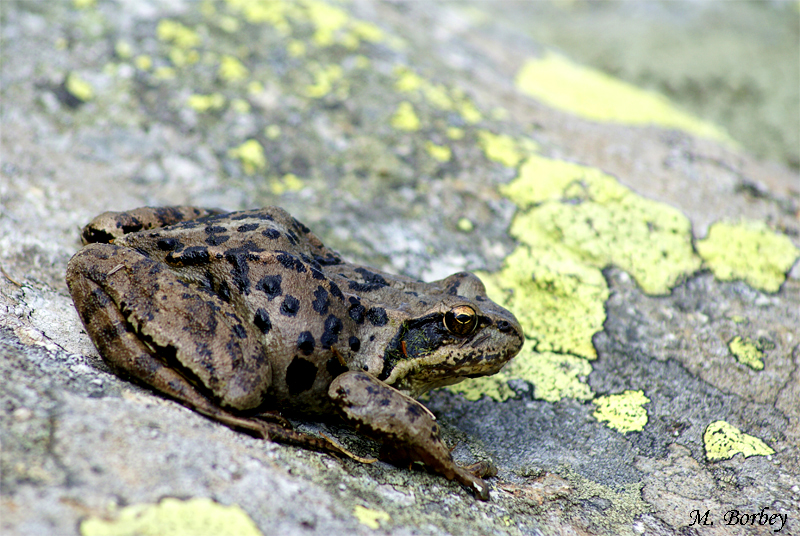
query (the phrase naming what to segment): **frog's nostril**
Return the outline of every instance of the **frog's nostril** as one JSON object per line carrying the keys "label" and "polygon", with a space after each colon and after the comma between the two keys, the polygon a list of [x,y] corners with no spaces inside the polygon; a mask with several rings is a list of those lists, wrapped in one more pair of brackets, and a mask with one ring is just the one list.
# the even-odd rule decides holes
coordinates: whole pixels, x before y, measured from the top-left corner
{"label": "frog's nostril", "polygon": [[511,325],[508,321],[502,320],[497,321],[497,326],[498,330],[505,333],[511,330]]}

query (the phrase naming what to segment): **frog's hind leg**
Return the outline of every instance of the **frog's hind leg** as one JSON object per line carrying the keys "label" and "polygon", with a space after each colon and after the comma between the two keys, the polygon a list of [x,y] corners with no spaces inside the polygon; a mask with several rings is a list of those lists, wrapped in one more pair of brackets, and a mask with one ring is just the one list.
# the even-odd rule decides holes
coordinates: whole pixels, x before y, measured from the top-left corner
{"label": "frog's hind leg", "polygon": [[[144,384],[171,397],[205,415],[228,425],[245,429],[264,437],[268,435],[265,423],[236,416],[218,406],[198,391],[196,387],[180,373],[167,365],[135,332],[118,307],[113,305],[113,299],[98,281],[105,282],[109,273],[122,269],[124,265],[119,263],[103,274],[103,261],[112,257],[106,254],[94,255],[95,263],[81,262],[77,255],[68,265],[67,279],[70,290],[86,329],[105,361],[120,375]],[[106,248],[114,248],[114,246],[98,246]],[[113,361],[106,356],[114,356]]]}
{"label": "frog's hind leg", "polygon": [[[146,385],[215,420],[234,428],[242,429],[261,438],[359,459],[330,441],[287,429],[281,421],[270,422],[256,416],[250,417],[238,415],[226,410],[196,386],[173,361],[176,350],[167,344],[156,345],[155,341],[143,336],[141,323],[148,317],[152,320],[160,314],[169,314],[174,322],[176,314],[168,310],[158,310],[158,296],[147,296],[146,301],[150,307],[138,315],[131,313],[137,306],[137,291],[131,287],[125,272],[136,266],[138,287],[167,290],[170,284],[180,285],[185,297],[193,290],[158,270],[158,265],[138,252],[112,245],[95,244],[85,248],[70,261],[67,270],[67,282],[78,311],[88,333],[106,362],[121,375]],[[214,297],[203,295],[206,304]],[[221,308],[224,304],[215,303],[212,308]]]}

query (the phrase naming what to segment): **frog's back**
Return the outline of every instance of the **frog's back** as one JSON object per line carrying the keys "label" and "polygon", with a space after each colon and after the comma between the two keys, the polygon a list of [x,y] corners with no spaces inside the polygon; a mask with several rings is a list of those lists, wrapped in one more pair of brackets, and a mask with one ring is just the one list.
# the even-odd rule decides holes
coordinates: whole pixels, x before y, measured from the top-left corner
{"label": "frog's back", "polygon": [[359,323],[364,323],[368,310],[359,306],[358,300],[344,294],[337,282],[343,280],[337,273],[326,274],[326,268],[343,264],[339,255],[325,246],[309,229],[278,206],[263,209],[204,217],[161,228],[128,234],[117,240],[117,244],[134,248],[165,264],[185,282],[195,285],[210,296],[232,306],[238,316],[235,321],[256,331],[250,335],[260,337],[266,348],[273,372],[269,396],[273,405],[290,407],[297,412],[324,412],[328,410],[327,389],[334,377],[347,369],[362,349],[361,341],[356,335]]}

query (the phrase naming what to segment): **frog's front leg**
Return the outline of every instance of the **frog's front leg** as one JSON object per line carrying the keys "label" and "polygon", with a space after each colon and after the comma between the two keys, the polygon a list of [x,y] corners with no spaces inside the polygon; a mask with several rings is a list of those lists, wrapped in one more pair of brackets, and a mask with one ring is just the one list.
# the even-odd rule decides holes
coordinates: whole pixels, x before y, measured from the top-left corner
{"label": "frog's front leg", "polygon": [[382,442],[393,453],[392,457],[421,462],[450,479],[454,479],[471,489],[479,499],[489,500],[489,488],[481,477],[491,473],[493,467],[477,463],[475,467],[480,476],[454,462],[450,450],[440,437],[440,430],[434,416],[422,404],[364,372],[352,371],[339,375],[332,383],[329,389],[329,395],[346,421],[354,425],[356,429]]}

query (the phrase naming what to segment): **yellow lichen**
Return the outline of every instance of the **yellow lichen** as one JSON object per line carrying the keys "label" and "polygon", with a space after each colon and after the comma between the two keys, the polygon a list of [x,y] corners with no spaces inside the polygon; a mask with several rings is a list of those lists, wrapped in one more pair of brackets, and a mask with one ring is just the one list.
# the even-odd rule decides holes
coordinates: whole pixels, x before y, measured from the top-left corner
{"label": "yellow lichen", "polygon": [[170,80],[175,78],[176,74],[174,68],[165,66],[161,66],[156,69],[153,74],[154,78],[158,80]]}
{"label": "yellow lichen", "polygon": [[498,162],[508,167],[516,167],[525,155],[518,149],[517,143],[514,138],[510,136],[502,134],[495,134],[487,130],[479,130],[477,133],[479,144],[483,150],[486,157],[490,160]]}
{"label": "yellow lichen", "polygon": [[698,241],[696,246],[698,252],[717,279],[725,281],[736,280],[743,280],[753,287],[768,292],[777,292],[784,281],[786,273],[797,259],[800,252],[786,235],[773,232],[765,223],[758,221],[744,221],[737,223],[719,222],[712,225],[706,238]]}
{"label": "yellow lichen", "polygon": [[91,85],[86,81],[74,73],[70,73],[65,80],[65,88],[70,94],[82,102],[86,102],[90,100],[94,97],[94,91]]}
{"label": "yellow lichen", "polygon": [[371,509],[358,505],[354,507],[353,514],[360,523],[372,529],[376,529],[380,528],[381,522],[387,523],[392,519],[386,511]]}
{"label": "yellow lichen", "polygon": [[201,41],[197,32],[178,22],[167,19],[162,19],[157,26],[156,33],[159,40],[171,43],[178,47],[186,49],[198,46]]}
{"label": "yellow lichen", "polygon": [[361,40],[372,42],[379,42],[385,40],[384,32],[376,25],[370,22],[357,20],[352,22],[352,32]]}
{"label": "yellow lichen", "polygon": [[464,129],[456,127],[448,127],[446,131],[446,135],[453,140],[459,140],[464,138],[465,134]]}
{"label": "yellow lichen", "polygon": [[476,399],[483,392],[498,399],[512,396],[501,385],[509,379],[523,379],[535,385],[535,397],[547,400],[557,400],[566,396],[587,400],[593,396],[585,380],[591,370],[589,361],[597,356],[591,337],[602,329],[609,290],[601,270],[610,265],[617,265],[630,273],[647,294],[665,294],[683,277],[699,268],[700,260],[692,251],[691,228],[687,218],[672,207],[640,197],[600,170],[567,162],[548,159],[529,153],[537,145],[531,140],[515,140],[514,146],[518,152],[528,155],[519,167],[518,178],[499,190],[521,208],[513,219],[510,232],[521,243],[505,260],[500,272],[481,275],[490,297],[513,312],[519,320],[528,341],[520,354],[498,376],[452,388]]}
{"label": "yellow lichen", "polygon": [[245,114],[250,112],[251,108],[249,102],[245,100],[240,98],[236,98],[231,101],[231,109],[240,114]]}
{"label": "yellow lichen", "polygon": [[535,352],[530,344],[526,344],[518,355],[499,373],[492,376],[466,380],[447,389],[459,393],[469,400],[477,400],[485,395],[501,402],[513,397],[515,393],[508,385],[508,380],[523,380],[532,384],[534,388],[533,397],[550,402],[556,402],[564,398],[570,398],[587,401],[593,397],[592,389],[584,382],[593,369],[586,359],[567,354],[559,354],[551,352]]}
{"label": "yellow lichen", "polygon": [[451,99],[445,86],[440,84],[436,85],[428,83],[423,88],[423,93],[426,99],[432,106],[441,110],[448,111],[452,110],[454,105],[452,99]]}
{"label": "yellow lichen", "polygon": [[250,81],[247,85],[247,90],[248,94],[253,95],[258,95],[264,91],[264,86],[261,82],[253,80],[255,81]]}
{"label": "yellow lichen", "polygon": [[398,67],[394,69],[396,78],[395,87],[398,91],[405,92],[411,92],[415,91],[421,87],[427,82],[416,73],[405,67]]}
{"label": "yellow lichen", "polygon": [[522,207],[539,204],[516,216],[510,232],[524,243],[540,246],[549,243],[559,243],[573,253],[576,261],[601,269],[613,264],[629,272],[647,294],[666,294],[682,277],[699,269],[700,261],[692,250],[690,221],[675,208],[637,195],[597,169],[531,155],[521,167],[517,179],[500,191]]}
{"label": "yellow lichen", "polygon": [[527,60],[517,74],[515,84],[520,91],[537,99],[552,107],[595,121],[605,121],[633,125],[654,125],[682,130],[692,134],[734,144],[724,130],[708,122],[699,119],[675,107],[662,95],[641,89],[598,71],[575,63],[560,55],[549,52],[540,58]]}
{"label": "yellow lichen", "polygon": [[270,0],[226,0],[227,5],[234,11],[241,11],[246,21],[253,24],[265,23],[270,25],[275,28],[278,32],[285,36],[291,34],[291,27],[288,21],[288,17],[296,15],[300,8],[299,3]]}
{"label": "yellow lichen", "polygon": [[236,58],[230,55],[225,55],[221,57],[218,72],[219,78],[224,81],[231,82],[242,80],[246,78],[249,74],[249,70]]}
{"label": "yellow lichen", "polygon": [[707,460],[712,461],[722,460],[732,458],[735,454],[740,453],[747,457],[757,455],[773,455],[775,451],[758,438],[748,435],[726,422],[719,420],[708,425],[704,433],[703,438]]}
{"label": "yellow lichen", "polygon": [[287,51],[290,56],[294,58],[305,56],[306,52],[306,46],[304,42],[300,40],[292,39],[287,44]]}
{"label": "yellow lichen", "polygon": [[239,146],[228,151],[228,156],[240,160],[243,168],[247,175],[251,175],[258,171],[265,170],[267,163],[263,148],[257,140],[249,139]]}
{"label": "yellow lichen", "polygon": [[79,530],[82,536],[103,536],[107,535],[122,536],[194,536],[200,534],[212,534],[222,536],[262,536],[261,532],[246,512],[236,505],[226,506],[217,503],[207,498],[197,498],[186,500],[166,498],[157,504],[138,504],[123,508],[114,514],[112,520],[93,516],[81,522]]}
{"label": "yellow lichen", "polygon": [[474,124],[480,122],[482,119],[482,114],[473,102],[465,98],[462,98],[457,100],[455,105],[459,113],[464,121],[469,124]]}
{"label": "yellow lichen", "polygon": [[198,52],[194,49],[186,50],[177,47],[173,47],[168,51],[168,56],[172,64],[177,67],[182,67],[196,63],[200,57]]}
{"label": "yellow lichen", "polygon": [[336,64],[331,64],[322,67],[314,65],[311,66],[314,79],[314,83],[306,87],[306,95],[313,98],[320,98],[328,94],[332,91],[334,84],[340,81],[343,77],[343,71],[342,67]]}
{"label": "yellow lichen", "polygon": [[390,121],[391,125],[398,130],[415,131],[420,128],[420,121],[411,103],[407,101],[404,101],[399,104],[397,109]]}
{"label": "yellow lichen", "polygon": [[289,173],[280,178],[272,181],[269,188],[274,195],[280,195],[286,192],[293,192],[301,190],[304,186],[303,182],[296,175]]}
{"label": "yellow lichen", "polygon": [[444,145],[437,145],[432,142],[428,141],[425,145],[425,149],[431,157],[440,162],[446,162],[450,160],[452,155],[451,150],[448,146]]}
{"label": "yellow lichen", "polygon": [[134,60],[134,66],[140,70],[145,71],[152,69],[152,58],[148,55],[138,55]]}
{"label": "yellow lichen", "polygon": [[336,32],[344,27],[350,19],[349,15],[342,9],[320,1],[315,1],[307,0],[304,2],[306,9],[306,15],[312,24],[315,26],[316,30],[312,37],[313,42],[320,47],[326,47],[332,45],[335,41],[334,37]]}
{"label": "yellow lichen", "polygon": [[456,225],[457,229],[462,232],[467,233],[474,231],[474,225],[472,221],[465,217],[461,217],[458,221]]}
{"label": "yellow lichen", "polygon": [[115,45],[114,49],[115,53],[119,58],[124,60],[132,57],[133,50],[131,45],[127,42],[123,40],[118,40]]}
{"label": "yellow lichen", "polygon": [[591,401],[598,407],[592,414],[599,422],[608,421],[608,426],[624,433],[635,431],[642,431],[648,420],[647,413],[643,406],[651,401],[645,396],[641,390],[634,391],[627,390],[620,394],[599,397]]}
{"label": "yellow lichen", "polygon": [[600,270],[580,261],[574,254],[556,242],[544,241],[534,245],[522,244],[505,259],[502,269],[497,273],[481,275],[490,297],[511,310],[519,320],[527,338],[533,342],[532,350],[543,352],[567,353],[593,360],[597,354],[592,342],[592,336],[601,330],[605,317],[604,304],[609,294],[606,282]]}
{"label": "yellow lichen", "polygon": [[514,378],[519,378],[534,385],[534,398],[552,402],[567,398],[582,400],[588,400],[592,398],[593,394],[586,381],[592,370],[590,363],[585,359],[568,354],[559,354],[551,352],[533,352],[530,346],[523,348],[518,360],[513,361],[508,373]]}
{"label": "yellow lichen", "polygon": [[219,110],[224,107],[226,100],[222,94],[218,93],[214,93],[209,95],[190,95],[187,100],[187,103],[190,108],[202,113]]}
{"label": "yellow lichen", "polygon": [[234,17],[230,16],[221,16],[217,21],[217,25],[224,31],[227,33],[233,33],[237,32],[240,28],[239,20]]}
{"label": "yellow lichen", "polygon": [[508,385],[508,380],[513,379],[503,371],[490,376],[468,379],[456,384],[446,387],[449,391],[460,394],[470,401],[475,401],[487,396],[498,401],[503,401],[513,397],[515,393]]}
{"label": "yellow lichen", "polygon": [[264,132],[267,139],[274,140],[278,138],[281,134],[281,130],[280,126],[276,124],[273,124],[266,127]]}
{"label": "yellow lichen", "polygon": [[729,349],[739,362],[748,366],[755,370],[761,370],[764,368],[763,353],[756,343],[749,339],[743,339],[739,336],[735,336],[728,344]]}

